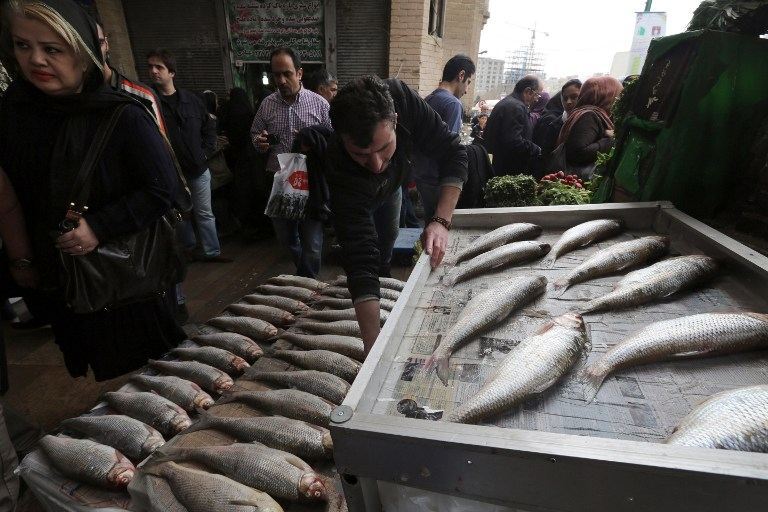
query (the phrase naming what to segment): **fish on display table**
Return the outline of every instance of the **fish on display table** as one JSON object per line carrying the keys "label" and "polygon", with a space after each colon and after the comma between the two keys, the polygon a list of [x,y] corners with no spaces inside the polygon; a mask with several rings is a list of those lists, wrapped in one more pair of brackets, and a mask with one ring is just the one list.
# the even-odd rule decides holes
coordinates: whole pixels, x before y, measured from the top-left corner
{"label": "fish on display table", "polygon": [[335,406],[329,402],[319,397],[298,389],[278,389],[276,390],[240,392],[228,393],[217,403],[222,404],[236,402],[244,403],[267,414],[283,416],[292,419],[296,419],[324,427],[328,426],[332,410]]}
{"label": "fish on display table", "polygon": [[295,314],[309,309],[308,305],[301,301],[294,299],[272,295],[251,294],[243,297],[243,301],[256,305],[263,305],[278,308]]}
{"label": "fish on display table", "polygon": [[46,435],[37,442],[52,463],[55,469],[63,475],[75,481],[93,485],[104,488],[120,489],[126,487],[132,479],[136,470],[133,464],[124,455],[114,448],[90,440],[69,438]]}
{"label": "fish on display table", "polygon": [[[312,310],[300,316],[300,318],[315,320],[328,321],[351,320],[357,320],[356,312],[354,308],[349,308],[347,309],[340,309]],[[388,318],[389,314],[388,310],[380,309],[380,321],[382,325],[385,323]]]}
{"label": "fish on display table", "polygon": [[263,355],[263,351],[259,345],[250,338],[237,333],[223,332],[210,334],[198,335],[192,337],[192,341],[199,345],[206,346],[211,346],[223,349],[241,357],[251,364]]}
{"label": "fish on display table", "polygon": [[505,320],[514,310],[518,309],[537,298],[546,291],[547,279],[542,276],[525,276],[507,279],[472,298],[466,305],[459,315],[455,324],[450,328],[425,364],[424,370],[428,373],[434,368],[443,384],[447,385],[449,373],[449,362],[451,354],[475,336]]}
{"label": "fish on display table", "polygon": [[195,412],[198,408],[207,409],[213,405],[214,401],[212,397],[193,382],[176,376],[168,376],[164,375],[152,376],[139,374],[131,377],[130,381],[139,386],[154,392],[175,403],[184,409],[188,412]]}
{"label": "fish on display table", "polygon": [[353,382],[361,367],[360,363],[346,356],[327,350],[275,350],[272,356],[309,370],[316,370],[329,373],[337,376],[349,382]]}
{"label": "fish on display table", "polygon": [[219,394],[230,389],[234,384],[233,379],[226,373],[216,368],[206,364],[195,361],[163,361],[149,360],[149,366],[166,374],[177,376],[195,383],[210,393]]}
{"label": "fish on display table", "polygon": [[302,287],[292,286],[288,286],[268,285],[261,285],[256,287],[256,291],[265,294],[291,298],[306,303],[311,301],[317,294],[317,292]]}
{"label": "fish on display table", "polygon": [[[326,307],[336,309],[346,309],[355,307],[351,299],[346,299],[331,297],[320,296],[313,302],[313,306]],[[397,301],[383,298],[379,300],[381,310],[384,309],[391,312]]]}
{"label": "fish on display table", "polygon": [[615,290],[592,300],[576,309],[583,314],[607,310],[621,309],[640,305],[662,299],[682,290],[690,288],[714,276],[717,269],[717,262],[710,257],[696,255],[676,257],[664,260],[646,268],[630,273],[618,283]]}
{"label": "fish on display table", "polygon": [[573,227],[565,231],[554,245],[545,262],[545,265],[552,267],[559,257],[578,248],[586,246],[601,241],[619,234],[624,229],[623,221],[612,219],[599,219],[588,221]]}
{"label": "fish on display table", "polygon": [[529,223],[513,223],[495,229],[479,237],[462,250],[458,252],[454,259],[454,263],[456,264],[501,246],[514,242],[525,240],[531,240],[540,236],[543,230],[540,226]]}
{"label": "fish on display table", "polygon": [[139,463],[154,452],[158,448],[164,444],[165,440],[160,432],[145,423],[125,415],[116,414],[115,415],[85,416],[66,419],[61,422],[60,426],[63,431],[69,433],[74,433],[80,436],[86,436],[97,442],[116,449],[134,463]]}
{"label": "fish on display table", "polygon": [[329,350],[352,358],[358,361],[364,360],[365,356],[363,339],[357,337],[329,334],[325,335],[307,334],[301,334],[290,332],[285,332],[280,335],[280,339],[285,340],[295,345],[307,350],[318,349]]}
{"label": "fish on display table", "polygon": [[239,375],[250,366],[244,359],[226,350],[215,347],[208,346],[197,348],[175,348],[170,351],[172,355],[181,360],[188,361],[197,361],[214,367],[231,375]]}
{"label": "fish on display table", "polygon": [[174,403],[154,393],[148,392],[106,392],[104,398],[111,408],[121,413],[143,422],[157,429],[167,438],[171,437],[189,427],[192,422],[186,411]]}
{"label": "fish on display table", "polygon": [[755,313],[705,313],[656,322],[648,325],[612,347],[597,361],[588,366],[584,373],[586,399],[592,400],[607,376],[619,369],[637,365],[667,360],[675,356],[695,357],[704,356],[713,356],[762,348],[768,348],[768,315]]}
{"label": "fish on display table", "polygon": [[768,453],[768,385],[757,385],[723,392],[715,395],[697,407],[683,419],[672,435],[666,440],[665,444],[709,448]]}
{"label": "fish on display table", "polygon": [[300,319],[293,326],[298,329],[306,330],[320,334],[333,334],[361,338],[361,333],[359,325],[356,320],[344,320],[329,322],[316,321]]}
{"label": "fish on display table", "polygon": [[268,279],[266,283],[282,286],[289,286],[306,288],[313,291],[319,291],[329,286],[327,283],[311,278],[293,275],[283,274]]}
{"label": "fish on display table", "polygon": [[210,319],[207,323],[219,329],[240,334],[256,341],[264,341],[276,335],[278,330],[275,326],[265,321],[249,317],[239,316],[223,316]]}
{"label": "fish on display table", "polygon": [[475,276],[495,271],[503,267],[537,259],[547,254],[550,249],[549,244],[532,241],[521,241],[508,244],[484,253],[454,268],[443,281],[449,287]]}
{"label": "fish on display table", "polygon": [[670,242],[669,238],[665,236],[648,236],[638,239],[617,243],[598,252],[570,271],[563,277],[554,282],[554,287],[566,289],[572,285],[625,270],[634,266],[638,266],[659,258],[668,251]]}
{"label": "fish on display table", "polygon": [[534,335],[522,341],[510,351],[477,393],[465,401],[445,418],[446,422],[475,423],[497,415],[521,403],[534,394],[543,392],[563,377],[580,358],[588,342],[584,322],[580,315],[568,313],[554,319],[543,327]]}
{"label": "fish on display table", "polygon": [[247,372],[242,378],[246,380],[259,381],[270,384],[301,390],[320,397],[337,405],[341,404],[349,390],[350,384],[337,376],[327,373],[314,370],[300,370],[296,371],[268,372]]}
{"label": "fish on display table", "polygon": [[238,316],[245,316],[262,320],[276,326],[285,327],[291,324],[295,321],[295,316],[289,312],[285,310],[271,306],[261,305],[235,303],[227,307],[229,311]]}

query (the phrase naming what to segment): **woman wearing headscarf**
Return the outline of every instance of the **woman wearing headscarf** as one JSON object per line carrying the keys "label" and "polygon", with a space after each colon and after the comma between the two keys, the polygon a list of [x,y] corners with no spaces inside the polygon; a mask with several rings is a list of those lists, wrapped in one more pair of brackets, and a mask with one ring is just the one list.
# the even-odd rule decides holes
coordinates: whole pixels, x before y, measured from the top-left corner
{"label": "woman wearing headscarf", "polygon": [[[136,233],[156,223],[170,208],[179,183],[170,154],[156,124],[146,108],[127,95],[104,86],[96,24],[73,0],[10,0],[3,4],[2,44],[4,59],[15,77],[0,107],[0,165],[13,185],[26,218],[31,252],[10,264],[36,272],[36,286],[24,289],[24,300],[38,319],[49,321],[71,376],[85,376],[89,366],[99,382],[144,366],[148,358],[157,357],[185,338],[159,293],[91,313],[77,314],[65,303],[63,287],[67,277],[63,264],[64,258],[82,258],[103,243]],[[122,110],[93,171],[88,209],[78,221],[63,227],[80,168],[103,119],[111,117],[119,105]]]}
{"label": "woman wearing headscarf", "polygon": [[542,92],[537,101],[532,105],[531,110],[529,115],[531,120],[532,125],[534,129],[541,117],[545,111],[547,105],[550,100],[550,94],[547,92]]}
{"label": "woman wearing headscarf", "polygon": [[[576,79],[570,79],[562,86],[560,91],[547,102],[544,112],[535,127],[532,138],[533,142],[541,148],[543,157],[550,155],[557,145],[557,141],[561,129],[568,115],[574,109],[582,84],[581,80]],[[542,162],[547,161],[542,158]]]}
{"label": "woman wearing headscarf", "polygon": [[[596,163],[598,152],[608,152],[614,143],[614,125],[610,117],[610,109],[623,88],[618,79],[608,76],[587,79],[580,91],[575,107],[564,124],[559,136],[557,144],[564,144],[566,160],[568,167],[579,167],[588,168]],[[590,178],[592,169],[587,173]]]}

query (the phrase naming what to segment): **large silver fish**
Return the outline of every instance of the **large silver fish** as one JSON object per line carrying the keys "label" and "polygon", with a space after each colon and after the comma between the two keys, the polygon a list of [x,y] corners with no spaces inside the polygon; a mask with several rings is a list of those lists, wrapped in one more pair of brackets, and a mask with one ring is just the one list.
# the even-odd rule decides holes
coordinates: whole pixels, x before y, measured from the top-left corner
{"label": "large silver fish", "polygon": [[303,421],[324,427],[328,426],[331,412],[335,405],[319,397],[298,389],[279,389],[275,390],[240,392],[236,392],[225,395],[218,403],[222,404],[234,402],[241,402],[258,409],[268,414],[282,416]]}
{"label": "large silver fish", "polygon": [[88,437],[97,442],[114,448],[129,458],[132,462],[137,463],[143,460],[165,443],[162,434],[150,426],[140,421],[125,415],[84,416],[62,420],[61,425],[62,431]]}
{"label": "large silver fish", "polygon": [[443,281],[448,287],[475,276],[495,271],[505,266],[524,262],[540,258],[548,253],[550,249],[549,244],[532,241],[521,241],[508,244],[484,253],[454,268]]}
{"label": "large silver fish", "polygon": [[327,400],[337,405],[342,403],[350,387],[349,383],[334,375],[314,370],[301,370],[297,371],[273,372],[247,372],[242,379],[257,381],[280,386],[302,390]]}
{"label": "large silver fish", "polygon": [[206,334],[193,336],[192,340],[199,345],[221,348],[241,357],[251,364],[263,355],[263,351],[259,345],[251,339],[238,333],[221,332],[221,333]]}
{"label": "large silver fish", "polygon": [[136,470],[133,464],[121,453],[114,448],[90,440],[76,439],[47,435],[39,440],[39,445],[48,457],[55,468],[64,476],[76,481],[106,488],[125,488],[130,482]]}
{"label": "large silver fish", "polygon": [[626,308],[644,304],[667,297],[677,292],[694,286],[713,276],[718,268],[715,260],[706,256],[684,256],[675,258],[671,264],[665,261],[660,262],[640,271],[647,279],[639,281],[631,274],[627,275],[622,281],[629,284],[618,286],[616,290],[592,300],[577,308],[580,313],[585,313]]}
{"label": "large silver fish", "polygon": [[[397,279],[392,278],[380,277],[379,280],[381,288],[386,288],[391,289],[397,291],[402,291],[404,288],[406,283]],[[346,287],[348,284],[347,277],[344,275],[339,275],[331,284],[334,286],[339,286]]]}
{"label": "large silver fish", "polygon": [[237,443],[227,446],[213,446],[190,448],[167,448],[154,461],[158,462],[168,460],[179,462],[183,461],[199,463],[240,483],[267,493],[273,497],[297,501],[301,499],[316,500],[323,500],[327,498],[328,492],[319,475],[302,459],[287,452],[268,447],[260,443]]}
{"label": "large silver fish", "polygon": [[207,347],[185,348],[178,348],[172,349],[170,353],[180,360],[189,361],[197,361],[217,368],[231,375],[239,375],[250,366],[244,359],[226,350],[215,347],[205,346]]}
{"label": "large silver fish", "polygon": [[361,337],[361,333],[359,325],[356,320],[344,320],[329,322],[316,321],[300,319],[294,325],[295,328],[309,331],[321,334],[333,334],[345,336]]}
{"label": "large silver fish", "polygon": [[282,286],[302,287],[314,291],[319,291],[329,286],[327,283],[311,278],[293,275],[283,274],[268,279],[266,283]]}
{"label": "large silver fish", "polygon": [[174,375],[193,382],[197,384],[210,393],[220,394],[229,389],[234,385],[233,379],[226,373],[214,367],[195,361],[161,361],[149,360],[149,366],[162,372],[169,375]]}
{"label": "large silver fish", "polygon": [[263,305],[243,304],[235,303],[226,308],[236,315],[245,316],[262,320],[276,326],[285,327],[291,324],[295,321],[295,316],[286,310],[270,306]]}
{"label": "large silver fish", "polygon": [[568,313],[554,319],[548,323],[534,335],[522,341],[510,351],[478,393],[465,401],[446,417],[446,421],[465,423],[475,423],[494,416],[522,402],[534,394],[541,393],[550,387],[569,371],[572,366],[579,360],[588,341],[583,320],[580,315]]}
{"label": "large silver fish", "polygon": [[147,465],[141,468],[140,472],[166,479],[176,498],[189,512],[283,512],[282,507],[267,494],[237,482],[225,476],[184,467],[172,462],[164,462],[160,464]]}
{"label": "large silver fish", "polygon": [[225,331],[237,333],[250,338],[256,341],[264,341],[276,335],[278,330],[275,326],[265,321],[253,318],[241,316],[222,316],[209,319],[207,323],[215,327]]}
{"label": "large silver fish", "polygon": [[[353,301],[349,299],[336,298],[332,297],[319,296],[313,303],[314,306],[322,306],[335,309],[346,309],[354,307]],[[397,301],[381,298],[380,301],[380,308],[391,312]]]}
{"label": "large silver fish", "polygon": [[670,239],[665,236],[648,236],[639,239],[622,242],[613,245],[596,253],[581,264],[571,270],[563,277],[554,282],[554,287],[566,289],[570,286],[603,276],[622,271],[632,267],[644,264],[660,257],[669,249]]}
{"label": "large silver fish", "polygon": [[[349,308],[347,309],[339,309],[311,310],[305,314],[301,315],[301,318],[324,321],[355,320],[357,320],[356,312],[354,308]],[[380,320],[381,324],[384,324],[388,318],[389,312],[382,309],[380,312]]]}
{"label": "large silver fish", "polygon": [[317,293],[306,288],[294,286],[264,285],[256,286],[256,291],[264,294],[273,295],[294,299],[306,303],[316,297]]}
{"label": "large silver fish", "polygon": [[156,393],[177,404],[188,412],[195,412],[198,408],[207,409],[213,405],[214,401],[212,397],[193,382],[176,376],[152,376],[139,374],[135,375],[130,378],[131,382]]}
{"label": "large silver fish", "polygon": [[686,416],[665,443],[675,445],[768,453],[768,385],[756,385],[722,392],[711,397]]}
{"label": "large silver fish", "polygon": [[257,441],[270,447],[290,452],[297,456],[312,459],[332,458],[333,452],[333,445],[329,431],[324,428],[301,421],[278,416],[242,417],[238,418],[213,416],[209,413],[204,413],[200,420],[187,431],[188,433],[206,429],[216,429],[233,436],[243,442],[250,442]]}
{"label": "large silver fish", "polygon": [[523,240],[531,240],[538,237],[542,232],[542,228],[537,225],[529,223],[513,223],[495,229],[479,237],[456,254],[454,260],[456,264],[483,253],[510,243]]}
{"label": "large silver fish", "polygon": [[277,350],[273,352],[273,356],[305,369],[316,370],[329,373],[337,376],[349,382],[353,382],[361,367],[360,363],[348,357],[329,350],[324,350],[316,349],[314,350]]}
{"label": "large silver fish", "polygon": [[553,266],[557,258],[578,248],[589,245],[614,236],[620,233],[623,228],[623,221],[611,219],[600,219],[585,222],[566,230],[552,248],[552,250],[545,261],[545,265],[549,266]]}
{"label": "large silver fish", "polygon": [[295,314],[299,312],[308,310],[309,306],[303,302],[286,297],[282,297],[275,295],[250,294],[243,297],[243,300],[251,304],[271,306],[288,311]]}
{"label": "large silver fish", "polygon": [[318,335],[314,334],[308,335],[289,332],[285,332],[280,335],[280,339],[283,339],[295,345],[307,350],[318,349],[329,350],[352,358],[358,361],[364,360],[365,356],[363,340],[357,337],[334,335]]}
{"label": "large silver fish", "polygon": [[157,429],[167,438],[171,437],[189,427],[192,423],[186,411],[174,403],[154,393],[148,392],[106,392],[104,398],[111,408],[121,413],[141,421]]}
{"label": "large silver fish", "polygon": [[473,337],[505,320],[512,312],[530,302],[545,292],[547,283],[546,277],[541,276],[527,276],[508,279],[484,291],[471,299],[466,305],[459,315],[456,322],[443,337],[440,343],[425,364],[425,371],[429,372],[435,367],[438,375],[443,384],[447,385],[449,373],[449,362],[451,354]]}
{"label": "large silver fish", "polygon": [[755,313],[705,313],[652,323],[636,332],[612,347],[597,361],[593,363],[585,370],[586,392],[587,400],[592,400],[607,376],[619,369],[637,365],[665,360],[675,356],[688,356],[692,357],[723,354],[751,350],[768,346],[768,315]]}

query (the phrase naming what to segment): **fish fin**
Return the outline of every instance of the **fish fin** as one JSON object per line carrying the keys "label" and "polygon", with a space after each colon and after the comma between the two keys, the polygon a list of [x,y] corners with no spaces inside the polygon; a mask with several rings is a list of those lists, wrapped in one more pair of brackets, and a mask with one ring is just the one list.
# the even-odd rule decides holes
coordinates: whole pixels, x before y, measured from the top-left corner
{"label": "fish fin", "polygon": [[212,417],[211,413],[207,411],[201,410],[199,413],[199,418],[197,422],[191,425],[191,426],[184,430],[184,434],[187,434],[193,432],[210,428],[212,428]]}
{"label": "fish fin", "polygon": [[306,471],[310,471],[314,472],[312,467],[299,457],[290,453],[285,452],[282,457],[287,463],[301,470]]}
{"label": "fish fin", "polygon": [[551,329],[555,325],[553,321],[549,321],[544,324],[535,331],[534,335],[540,335],[545,333]]}
{"label": "fish fin", "polygon": [[595,398],[607,375],[597,372],[593,364],[585,368],[581,376],[584,386],[584,393],[586,402],[591,403]]}

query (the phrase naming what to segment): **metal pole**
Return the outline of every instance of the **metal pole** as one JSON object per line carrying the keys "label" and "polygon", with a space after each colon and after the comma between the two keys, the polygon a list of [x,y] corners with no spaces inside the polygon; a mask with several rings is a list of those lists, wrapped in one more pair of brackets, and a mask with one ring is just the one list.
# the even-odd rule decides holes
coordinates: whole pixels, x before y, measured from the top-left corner
{"label": "metal pole", "polygon": [[652,0],[646,0],[645,11],[646,12],[650,12],[651,10]]}

